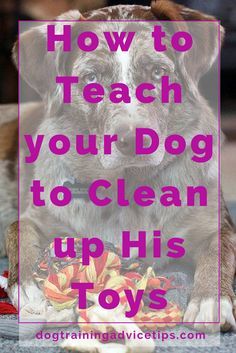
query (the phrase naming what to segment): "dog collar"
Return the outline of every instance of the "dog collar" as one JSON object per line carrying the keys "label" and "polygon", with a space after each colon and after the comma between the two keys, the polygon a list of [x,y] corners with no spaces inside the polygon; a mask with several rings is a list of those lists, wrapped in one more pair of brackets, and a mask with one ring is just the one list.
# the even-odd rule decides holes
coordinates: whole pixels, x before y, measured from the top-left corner
{"label": "dog collar", "polygon": [[89,184],[85,183],[82,183],[76,180],[74,182],[68,181],[64,182],[63,186],[67,187],[71,192],[73,200],[74,199],[83,199],[88,201],[89,199],[88,192]]}

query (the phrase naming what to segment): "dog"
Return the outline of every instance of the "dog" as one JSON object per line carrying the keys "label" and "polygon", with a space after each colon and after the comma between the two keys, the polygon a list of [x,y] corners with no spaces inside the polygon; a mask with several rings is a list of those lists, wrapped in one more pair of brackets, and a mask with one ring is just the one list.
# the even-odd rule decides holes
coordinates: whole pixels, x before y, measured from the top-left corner
{"label": "dog", "polygon": [[[182,193],[185,185],[204,183],[208,185],[209,206],[198,210],[187,208],[179,210],[178,207],[164,210],[157,205],[147,209],[142,209],[142,213],[135,207],[121,209],[114,206],[110,209],[97,208],[86,200],[82,199],[74,200],[72,205],[62,208],[56,207],[48,202],[45,208],[29,207],[25,190],[29,190],[28,180],[24,180],[26,186],[22,195],[21,214],[21,276],[19,285],[23,294],[21,300],[24,315],[32,313],[41,317],[45,312],[45,304],[40,291],[32,280],[33,263],[39,256],[40,250],[46,247],[52,235],[75,234],[90,236],[100,233],[104,240],[119,244],[121,229],[130,229],[134,237],[139,229],[162,229],[167,242],[169,236],[178,233],[185,237],[187,252],[195,269],[193,290],[183,321],[193,323],[194,328],[211,332],[215,330],[215,326],[209,323],[217,320],[217,261],[218,253],[216,211],[217,179],[216,156],[197,171],[193,169],[191,159],[178,158],[178,164],[175,159],[163,153],[161,160],[156,161],[151,158],[143,159],[130,155],[129,148],[120,148],[116,144],[114,156],[83,157],[72,153],[58,159],[43,148],[34,168],[28,167],[24,174],[30,178],[40,179],[45,188],[46,201],[49,201],[49,192],[55,185],[60,185],[66,181],[74,181],[79,178],[80,182],[89,184],[96,179],[107,179],[114,182],[118,177],[127,179],[128,194],[143,181],[157,190],[166,185],[177,185]],[[73,136],[75,130],[81,133],[91,132],[99,136],[116,131],[132,130],[138,126],[153,127],[163,136],[178,132],[189,138],[194,131],[209,132],[217,136],[216,119],[211,109],[198,90],[198,83],[201,76],[210,69],[216,58],[216,42],[212,40],[211,30],[198,33],[202,46],[202,56],[197,68],[192,66],[191,62],[181,62],[185,67],[183,78],[191,97],[185,96],[181,108],[181,124],[175,119],[177,115],[176,107],[157,107],[153,104],[133,106],[125,105],[117,106],[105,103],[92,108],[78,96],[73,95],[74,101],[69,108],[62,108],[61,91],[51,87],[48,81],[50,76],[58,73],[59,67],[85,78],[86,83],[99,81],[98,76],[102,74],[104,80],[114,75],[114,82],[130,80],[131,87],[148,66],[133,68],[134,57],[124,57],[123,52],[113,56],[105,55],[102,62],[91,54],[93,66],[101,69],[100,73],[92,70],[85,58],[78,52],[68,55],[66,62],[57,54],[53,62],[48,62],[42,44],[46,34],[44,27],[36,27],[24,33],[21,38],[21,74],[23,79],[41,95],[43,103],[32,105],[23,115],[27,115],[22,124],[21,134],[30,129],[38,134],[44,134],[47,142],[52,133],[66,131],[67,136]],[[76,10],[60,15],[58,20],[84,20],[101,20],[164,20],[177,21],[214,20],[212,17],[169,1],[152,1],[150,7],[131,5],[108,7],[81,14]],[[221,330],[235,329],[235,296],[233,290],[233,283],[235,272],[236,238],[235,229],[221,194]],[[17,253],[18,222],[13,222],[6,231],[6,251],[9,258],[10,273],[8,291],[13,303],[17,305],[18,258]],[[3,123],[1,129],[5,129],[11,138],[6,145],[2,143],[1,150],[8,149],[6,153],[2,153],[2,168],[9,187],[15,182],[17,172],[13,169],[16,162],[16,153],[9,153],[16,145],[11,123]],[[143,39],[136,48],[143,48],[150,61],[149,49]],[[167,70],[171,70],[172,61],[168,55],[163,58]],[[17,44],[13,50],[13,57],[17,64]],[[30,127],[31,121],[30,114],[37,117],[34,121],[34,128]],[[97,24],[88,21],[89,26],[95,29]],[[103,22],[102,30],[109,30],[108,25]],[[6,193],[5,183],[1,189],[2,195]],[[10,215],[3,227],[12,220]],[[80,24],[75,22],[75,26],[79,29]],[[20,142],[20,148],[24,150],[24,146]],[[157,264],[165,265],[165,260]]]}

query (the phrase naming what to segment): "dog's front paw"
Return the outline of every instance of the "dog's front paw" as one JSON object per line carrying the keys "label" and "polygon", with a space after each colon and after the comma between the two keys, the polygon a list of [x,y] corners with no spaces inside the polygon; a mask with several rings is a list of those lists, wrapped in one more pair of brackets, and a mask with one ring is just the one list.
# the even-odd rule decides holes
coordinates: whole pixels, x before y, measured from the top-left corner
{"label": "dog's front paw", "polygon": [[77,340],[67,339],[62,343],[61,347],[67,350],[74,351],[78,351],[82,353],[131,353],[131,349],[126,346],[121,344],[113,343],[107,343],[105,344],[95,339],[80,339],[79,344],[75,341]]}
{"label": "dog's front paw", "polygon": [[233,305],[231,299],[227,297],[222,297],[220,301],[220,324],[216,323],[219,321],[218,314],[218,310],[219,306],[217,300],[213,298],[196,298],[192,299],[188,305],[187,309],[184,316],[184,322],[190,323],[193,328],[199,331],[202,331],[212,333],[219,331],[221,329],[222,331],[235,330],[236,328],[235,318],[233,313],[234,311]]}
{"label": "dog's front paw", "polygon": [[226,296],[221,298],[221,319],[220,317],[221,325],[221,331],[223,331],[236,330],[236,320],[235,322],[236,314],[236,299],[234,298],[232,298],[232,299]]}
{"label": "dog's front paw", "polygon": [[38,322],[46,321],[47,319],[47,305],[45,301],[44,301],[36,303],[37,302],[30,302],[21,308],[20,313],[20,317],[21,321],[40,321]]}
{"label": "dog's front paw", "polygon": [[[30,281],[29,283],[25,283],[19,286],[16,283],[8,288],[7,291],[13,305],[17,308],[19,312],[19,316],[21,321],[45,321],[47,316],[47,302],[42,292],[38,287],[36,283]],[[18,293],[20,297],[18,302]]]}

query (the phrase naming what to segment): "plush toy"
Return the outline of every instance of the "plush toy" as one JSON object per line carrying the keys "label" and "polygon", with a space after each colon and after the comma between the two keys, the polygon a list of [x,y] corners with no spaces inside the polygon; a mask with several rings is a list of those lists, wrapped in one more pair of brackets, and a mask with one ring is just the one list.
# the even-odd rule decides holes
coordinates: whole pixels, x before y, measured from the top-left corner
{"label": "plush toy", "polygon": [[0,299],[4,299],[4,301],[1,300],[0,303],[0,315],[11,314],[16,314],[17,312],[17,311],[12,304],[5,300],[8,296],[5,290],[6,290],[7,286],[8,271],[4,271],[4,272],[0,278]]}

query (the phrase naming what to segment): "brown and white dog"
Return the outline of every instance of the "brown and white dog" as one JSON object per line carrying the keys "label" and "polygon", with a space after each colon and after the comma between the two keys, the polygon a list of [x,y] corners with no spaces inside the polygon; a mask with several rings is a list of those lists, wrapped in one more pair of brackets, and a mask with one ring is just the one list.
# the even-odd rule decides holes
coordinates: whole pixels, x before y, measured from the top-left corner
{"label": "brown and white dog", "polygon": [[[216,156],[196,172],[192,167],[190,158],[178,158],[178,162],[164,153],[160,160],[150,157],[145,160],[130,156],[129,152],[116,146],[114,155],[108,159],[100,154],[96,157],[81,157],[72,153],[59,159],[42,149],[41,153],[30,178],[40,179],[45,187],[46,196],[53,187],[78,178],[87,183],[100,178],[112,180],[122,177],[128,180],[127,187],[128,193],[144,181],[158,191],[165,185],[176,185],[183,194],[186,186],[194,182],[201,186],[201,181],[208,185],[209,205],[198,211],[197,216],[193,208],[179,208],[164,209],[156,205],[143,211],[141,218],[137,208],[123,209],[113,206],[112,213],[98,208],[82,199],[75,200],[69,207],[57,208],[50,204],[45,208],[28,207],[26,194],[24,194],[24,213],[21,218],[21,287],[26,296],[22,303],[25,313],[30,312],[41,317],[46,309],[41,293],[31,279],[32,265],[38,257],[40,250],[46,246],[52,234],[85,234],[89,236],[100,233],[104,240],[119,244],[120,230],[131,229],[134,235],[141,229],[162,229],[166,241],[167,235],[180,234],[186,238],[186,250],[195,268],[194,285],[190,301],[184,316],[185,322],[207,322],[193,325],[197,329],[213,331],[215,326],[207,323],[217,320],[217,223],[214,218],[217,210]],[[158,130],[162,137],[178,132],[187,138],[193,135],[194,131],[208,132],[217,135],[216,119],[211,109],[198,91],[199,77],[210,69],[217,55],[216,44],[212,39],[212,35],[204,30],[199,36],[201,42],[202,58],[194,69],[189,65],[181,78],[188,87],[181,108],[181,113],[173,106],[156,109],[155,104],[130,106],[116,106],[105,102],[92,108],[77,95],[70,108],[62,109],[61,95],[51,87],[48,81],[51,74],[57,73],[60,55],[52,62],[48,62],[41,42],[46,39],[43,27],[36,27],[22,34],[21,43],[22,52],[21,75],[42,97],[43,102],[24,107],[21,114],[24,118],[22,133],[29,130],[44,134],[46,141],[54,134],[64,131],[67,135],[72,137],[75,131],[82,133],[88,130],[98,136],[127,128],[127,123],[135,127],[144,125]],[[0,185],[1,204],[0,217],[0,228],[2,232],[10,225],[6,233],[6,250],[9,258],[10,274],[8,291],[13,303],[17,304],[17,276],[18,270],[17,244],[18,222],[11,224],[15,217],[16,189],[16,124],[14,120],[6,119],[3,111],[1,123],[0,136],[8,136],[0,141],[1,172]],[[104,81],[112,76],[113,82],[129,82],[131,87],[137,81],[144,81],[150,73],[138,66],[137,51],[150,60],[149,48],[145,46],[145,37],[126,58],[119,53],[113,56],[104,55],[102,61],[94,55],[92,66],[98,70],[94,73],[86,60],[79,52],[70,56],[66,64],[60,62],[60,66],[67,66],[72,74],[84,77],[86,83],[98,80],[101,73]],[[235,296],[233,290],[233,283],[236,266],[236,238],[235,231],[222,196],[221,209],[221,326],[223,330],[235,329]],[[84,13],[83,18],[93,20],[133,19],[150,20],[211,20],[212,17],[168,1],[161,0],[151,2],[151,8],[133,5],[109,7]],[[155,58],[156,63],[165,61],[165,67],[175,75],[175,64],[167,55]],[[58,17],[62,20],[77,20],[81,18],[80,13],[75,10]],[[1,234],[0,252],[4,255],[3,235]],[[109,30],[104,22],[102,30]],[[181,123],[175,118],[181,115]],[[15,61],[17,55],[15,47],[14,52]],[[26,179],[24,190],[28,187]]]}

